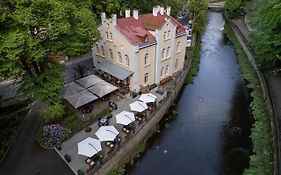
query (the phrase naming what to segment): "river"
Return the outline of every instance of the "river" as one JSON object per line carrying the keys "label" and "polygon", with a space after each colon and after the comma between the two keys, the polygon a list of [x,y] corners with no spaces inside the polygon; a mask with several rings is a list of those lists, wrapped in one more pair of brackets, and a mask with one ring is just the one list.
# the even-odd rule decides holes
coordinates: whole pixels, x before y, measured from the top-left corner
{"label": "river", "polygon": [[251,148],[251,142],[249,137],[252,120],[251,112],[249,107],[250,99],[248,90],[243,79],[240,74],[235,52],[233,47],[225,38],[223,33],[224,19],[221,13],[215,12],[209,12],[206,30],[202,38],[202,43],[200,68],[198,74],[194,79],[194,83],[184,87],[182,92],[177,102],[177,110],[179,113],[175,119],[169,123],[169,128],[164,128],[150,140],[149,146],[140,158],[136,160],[134,164],[128,168],[126,174],[135,175],[219,175],[234,175],[242,174],[244,169],[249,166],[249,155],[252,153]]}

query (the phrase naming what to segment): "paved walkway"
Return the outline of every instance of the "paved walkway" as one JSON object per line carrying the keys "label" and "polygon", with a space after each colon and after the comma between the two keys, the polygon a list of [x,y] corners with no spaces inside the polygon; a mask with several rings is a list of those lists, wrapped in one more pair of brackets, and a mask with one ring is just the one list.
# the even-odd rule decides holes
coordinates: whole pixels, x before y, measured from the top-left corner
{"label": "paved walkway", "polygon": [[3,175],[73,175],[72,171],[68,168],[62,159],[58,156],[54,150],[47,150],[40,147],[35,141],[36,134],[38,131],[42,122],[41,118],[40,113],[41,106],[37,103],[31,107],[31,113],[28,113],[17,136],[16,137],[9,151],[0,164],[0,174]]}

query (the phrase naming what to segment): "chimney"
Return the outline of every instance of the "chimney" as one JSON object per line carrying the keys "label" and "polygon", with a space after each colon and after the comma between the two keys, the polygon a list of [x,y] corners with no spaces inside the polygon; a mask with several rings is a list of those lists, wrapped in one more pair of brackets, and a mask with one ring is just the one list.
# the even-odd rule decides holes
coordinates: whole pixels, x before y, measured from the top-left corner
{"label": "chimney", "polygon": [[105,20],[106,18],[106,14],[103,12],[101,12],[101,20]]}
{"label": "chimney", "polygon": [[166,14],[169,16],[170,16],[171,8],[170,6],[167,6],[166,10]]}
{"label": "chimney", "polygon": [[153,16],[157,16],[158,11],[158,7],[153,7]]}
{"label": "chimney", "polygon": [[125,18],[126,18],[130,17],[130,10],[125,10]]}
{"label": "chimney", "polygon": [[138,10],[133,10],[133,16],[137,21],[138,19]]}
{"label": "chimney", "polygon": [[116,24],[117,19],[117,15],[116,14],[112,14],[112,25],[115,26]]}
{"label": "chimney", "polygon": [[160,7],[160,14],[163,15],[164,13],[164,7]]}

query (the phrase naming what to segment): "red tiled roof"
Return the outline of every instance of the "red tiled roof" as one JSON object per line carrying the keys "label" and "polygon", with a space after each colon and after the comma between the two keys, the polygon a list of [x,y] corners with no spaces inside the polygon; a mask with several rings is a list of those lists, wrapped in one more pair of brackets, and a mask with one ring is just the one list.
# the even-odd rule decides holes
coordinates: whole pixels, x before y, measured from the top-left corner
{"label": "red tiled roof", "polygon": [[185,31],[185,29],[177,20],[170,16],[164,13],[162,16],[159,12],[156,17],[151,14],[153,13],[149,13],[149,14],[140,15],[138,19],[139,20],[137,20],[132,17],[125,18],[121,18],[117,20],[117,24],[116,26],[119,31],[128,38],[130,42],[134,45],[141,45],[147,42],[151,42],[156,40],[155,37],[147,30],[154,30],[162,28],[165,22],[165,18],[167,19],[171,19],[172,23],[177,26],[177,33],[180,33]]}

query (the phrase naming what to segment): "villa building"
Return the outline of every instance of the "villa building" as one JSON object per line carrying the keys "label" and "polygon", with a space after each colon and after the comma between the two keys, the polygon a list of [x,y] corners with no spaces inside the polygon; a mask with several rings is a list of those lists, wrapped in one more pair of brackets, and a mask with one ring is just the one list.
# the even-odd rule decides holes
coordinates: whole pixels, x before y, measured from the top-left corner
{"label": "villa building", "polygon": [[153,84],[159,85],[164,83],[171,78],[174,74],[183,69],[185,57],[186,43],[187,37],[185,29],[179,22],[170,15],[171,8],[169,7],[165,8],[158,6],[153,8],[153,13],[139,15],[137,10],[133,10],[132,17],[130,10],[125,10],[125,17],[117,19],[117,15],[113,14],[111,18],[106,18],[106,13],[101,13],[101,25],[99,28],[102,39],[92,48],[94,65],[98,73],[105,78],[108,79],[121,86],[128,86],[131,91],[139,92],[140,91],[145,91]]}

